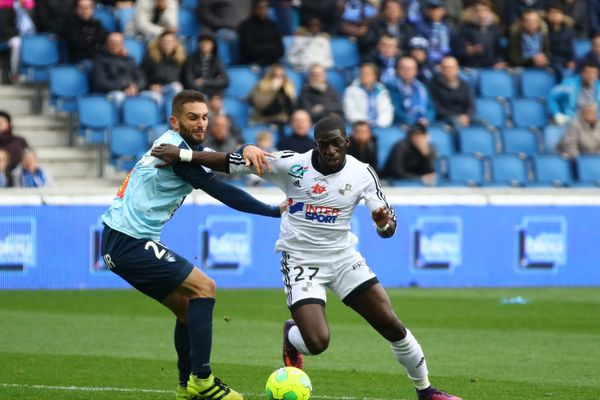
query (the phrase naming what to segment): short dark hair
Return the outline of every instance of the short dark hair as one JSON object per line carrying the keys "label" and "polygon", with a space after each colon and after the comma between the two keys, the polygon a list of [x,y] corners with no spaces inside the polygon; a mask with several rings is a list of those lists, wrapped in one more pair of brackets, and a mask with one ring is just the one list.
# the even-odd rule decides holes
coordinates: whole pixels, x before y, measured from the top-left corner
{"label": "short dark hair", "polygon": [[367,126],[371,131],[371,127],[370,125],[367,121],[361,120],[359,120],[352,123],[352,128],[353,130],[358,127],[363,126]]}
{"label": "short dark hair", "polygon": [[427,129],[424,124],[418,123],[416,123],[410,127],[408,131],[408,135],[409,137],[420,134],[426,135],[427,133]]}
{"label": "short dark hair", "polygon": [[187,103],[194,102],[206,103],[206,96],[202,93],[198,91],[194,90],[184,90],[175,95],[172,101],[172,115],[179,116],[182,114],[183,105]]}
{"label": "short dark hair", "polygon": [[587,68],[593,68],[598,69],[598,65],[594,62],[590,60],[586,61],[581,65],[581,67],[580,71],[582,71]]}
{"label": "short dark hair", "polygon": [[339,130],[345,138],[346,132],[344,121],[340,118],[336,116],[328,116],[319,120],[316,124],[314,130],[314,135],[316,139],[321,135],[335,130]]}
{"label": "short dark hair", "polygon": [[3,110],[0,110],[0,117],[2,117],[6,118],[9,124],[10,126],[11,124],[11,117],[9,113]]}

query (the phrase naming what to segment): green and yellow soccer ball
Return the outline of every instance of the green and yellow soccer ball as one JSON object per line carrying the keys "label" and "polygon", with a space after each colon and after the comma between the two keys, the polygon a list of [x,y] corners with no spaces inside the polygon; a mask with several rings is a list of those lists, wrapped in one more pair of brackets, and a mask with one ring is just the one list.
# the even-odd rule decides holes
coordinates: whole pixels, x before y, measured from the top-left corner
{"label": "green and yellow soccer ball", "polygon": [[266,394],[267,400],[309,400],[312,391],[312,387],[310,379],[306,373],[300,369],[293,367],[285,367],[275,370],[269,377],[266,384]]}

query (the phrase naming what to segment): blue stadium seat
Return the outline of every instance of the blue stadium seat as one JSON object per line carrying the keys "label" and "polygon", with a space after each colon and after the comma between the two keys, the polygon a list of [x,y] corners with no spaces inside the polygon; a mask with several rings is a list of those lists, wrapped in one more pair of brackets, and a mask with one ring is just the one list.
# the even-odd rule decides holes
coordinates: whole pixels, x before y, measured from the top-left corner
{"label": "blue stadium seat", "polygon": [[234,67],[227,67],[227,75],[229,79],[229,85],[226,89],[224,95],[233,97],[242,98],[247,97],[254,86],[259,80],[259,75],[249,67],[245,66],[236,66]]}
{"label": "blue stadium seat", "polygon": [[451,155],[455,153],[452,134],[442,128],[438,127],[429,127],[428,132],[430,143],[434,146],[437,157],[446,157]]}
{"label": "blue stadium seat", "polygon": [[553,87],[556,85],[556,80],[555,76],[551,71],[544,69],[524,69],[520,75],[520,84],[522,97],[534,97],[545,98]]}
{"label": "blue stadium seat", "polygon": [[77,98],[87,94],[89,90],[88,79],[86,74],[80,69],[73,65],[66,65],[62,66],[54,67],[49,70],[50,103],[59,111],[71,113],[77,112]]}
{"label": "blue stadium seat", "polygon": [[38,82],[47,82],[49,78],[49,68],[59,63],[59,46],[58,41],[54,35],[38,34],[39,35],[23,36],[20,52],[21,58],[21,70],[26,76],[26,80],[33,83]]}
{"label": "blue stadium seat", "polygon": [[373,128],[373,134],[377,139],[377,147],[378,169],[381,170],[383,169],[391,151],[395,144],[399,141],[404,139],[406,135],[404,131],[403,131],[397,127],[392,127],[388,128]]}
{"label": "blue stadium seat", "polygon": [[576,39],[574,45],[575,59],[579,59],[586,55],[591,49],[592,48],[590,39]]}
{"label": "blue stadium seat", "polygon": [[326,74],[328,83],[332,87],[337,91],[340,96],[342,96],[347,86],[347,82],[344,74],[337,70],[333,69],[328,69],[330,70],[326,70]]}
{"label": "blue stadium seat", "polygon": [[147,133],[148,137],[147,136],[148,144],[150,145],[161,136],[168,130],[170,129],[170,125],[168,124],[159,124],[153,126],[149,128]]}
{"label": "blue stadium seat", "polygon": [[525,161],[521,158],[515,155],[496,155],[491,158],[491,169],[492,183],[497,184],[511,186],[525,186],[528,181],[527,167]]}
{"label": "blue stadium seat", "polygon": [[140,65],[143,59],[145,51],[145,44],[140,40],[135,37],[130,36],[126,36],[124,40],[124,44],[128,52],[130,57],[132,57],[137,65]]}
{"label": "blue stadium seat", "polygon": [[138,128],[143,129],[160,123],[163,121],[159,105],[152,98],[141,96],[126,97],[122,104],[123,121],[125,125],[138,127]]}
{"label": "blue stadium seat", "polygon": [[192,10],[196,9],[198,5],[198,0],[181,0],[180,6],[188,8]]}
{"label": "blue stadium seat", "polygon": [[[220,60],[224,65],[230,65],[235,62],[233,56],[232,51],[230,45],[226,42],[217,38],[217,53]],[[192,50],[187,51],[190,53],[196,50],[197,46],[197,38],[193,37],[192,36],[193,44]],[[189,46],[188,49],[189,50]]]}
{"label": "blue stadium seat", "polygon": [[184,7],[180,7],[178,14],[179,32],[178,30],[179,35],[188,37],[189,36],[195,36],[199,34],[200,30],[200,25],[198,21],[197,17],[193,10]]}
{"label": "blue stadium seat", "polygon": [[511,101],[512,118],[514,125],[518,127],[542,127],[548,124],[548,114],[545,105],[540,101],[535,99],[521,98],[516,98]]}
{"label": "blue stadium seat", "polygon": [[237,126],[241,128],[246,126],[248,122],[249,108],[248,104],[244,101],[236,98],[228,97],[223,97],[223,108],[225,112],[234,122]]}
{"label": "blue stadium seat", "polygon": [[127,26],[133,18],[135,9],[134,7],[126,7],[122,8],[115,8],[115,15],[117,19],[118,23],[118,30],[121,32],[125,31]]}
{"label": "blue stadium seat", "polygon": [[112,9],[108,7],[102,5],[97,5],[94,10],[93,18],[98,20],[104,28],[106,30],[109,32],[114,32],[118,30],[118,20]]}
{"label": "blue stadium seat", "polygon": [[359,52],[356,43],[348,38],[343,36],[335,36],[331,38],[331,46],[334,64],[335,68],[348,68],[357,66],[360,62]]}
{"label": "blue stadium seat", "polygon": [[501,133],[504,151],[507,154],[519,154],[530,155],[537,154],[539,151],[537,136],[531,131],[525,128],[504,128]]}
{"label": "blue stadium seat", "polygon": [[478,119],[492,126],[497,127],[501,127],[505,125],[505,113],[504,106],[495,99],[491,98],[477,98],[475,108],[476,106],[475,117]]}
{"label": "blue stadium seat", "polygon": [[138,154],[146,152],[149,148],[146,134],[140,130],[130,126],[116,126],[110,129],[109,148],[109,155],[111,162],[118,170],[125,171],[131,170],[137,161]]}
{"label": "blue stadium seat", "polygon": [[600,155],[580,155],[576,160],[576,166],[578,181],[581,184],[592,186],[600,186]]}
{"label": "blue stadium seat", "polygon": [[458,134],[459,148],[461,153],[466,154],[476,154],[486,156],[490,156],[496,154],[496,141],[493,133],[482,127],[466,127],[464,128],[460,128]]}
{"label": "blue stadium seat", "polygon": [[535,180],[538,185],[551,186],[570,186],[573,181],[571,169],[569,161],[558,155],[537,155],[532,158],[533,162],[533,167],[535,175]]}
{"label": "blue stadium seat", "polygon": [[543,137],[544,153],[556,153],[556,147],[564,134],[567,128],[562,126],[556,125],[547,125],[543,131]]}
{"label": "blue stadium seat", "polygon": [[488,69],[479,69],[479,92],[482,97],[494,97],[511,98],[515,96],[516,94],[515,84],[513,76],[508,72],[504,70]]}
{"label": "blue stadium seat", "polygon": [[303,84],[304,80],[302,73],[296,71],[288,67],[285,68],[287,77],[293,82],[295,89],[297,94],[299,94],[302,89]]}
{"label": "blue stadium seat", "polygon": [[108,129],[116,124],[117,120],[117,116],[116,109],[113,103],[109,102],[104,96],[85,96],[77,99],[80,128],[80,133],[88,143],[106,143]]}
{"label": "blue stadium seat", "polygon": [[242,128],[242,137],[245,143],[254,144],[256,143],[256,135],[262,131],[268,131],[272,133],[274,137],[274,142],[277,142],[276,132],[276,128],[272,125],[266,124],[262,124],[258,125],[254,125],[248,126]]}
{"label": "blue stadium seat", "polygon": [[173,97],[165,97],[164,102],[164,122],[168,124],[172,111],[172,103]]}
{"label": "blue stadium seat", "polygon": [[448,179],[449,183],[466,185],[471,186],[480,186],[484,180],[484,169],[482,160],[472,155],[461,154],[457,154],[448,157],[447,161],[448,163]]}

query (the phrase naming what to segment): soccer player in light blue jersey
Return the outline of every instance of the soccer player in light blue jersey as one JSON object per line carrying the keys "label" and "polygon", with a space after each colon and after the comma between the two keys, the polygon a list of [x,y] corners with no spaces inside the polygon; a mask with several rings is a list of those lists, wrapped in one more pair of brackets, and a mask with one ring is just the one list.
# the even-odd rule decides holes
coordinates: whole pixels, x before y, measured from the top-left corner
{"label": "soccer player in light blue jersey", "polygon": [[[278,218],[281,214],[280,207],[267,205],[255,199],[245,192],[218,179],[210,169],[190,163],[182,163],[166,168],[155,168],[159,161],[148,152],[138,162],[122,183],[112,204],[102,217],[105,225],[102,236],[102,255],[107,268],[120,276],[138,290],[160,302],[177,316],[174,336],[175,346],[178,356],[179,384],[176,390],[176,399],[243,400],[242,396],[212,374],[209,361],[212,341],[212,318],[216,292],[215,282],[191,263],[162,244],[159,239],[163,227],[193,189],[200,189],[227,205],[240,211]],[[191,158],[192,151],[208,151],[202,145],[208,122],[208,111],[204,95],[198,91],[186,90],[174,96],[170,119],[171,129],[164,133],[154,144],[171,144],[178,147],[183,157],[187,155]],[[258,167],[264,162],[266,153],[259,153],[255,147],[242,150]]]}

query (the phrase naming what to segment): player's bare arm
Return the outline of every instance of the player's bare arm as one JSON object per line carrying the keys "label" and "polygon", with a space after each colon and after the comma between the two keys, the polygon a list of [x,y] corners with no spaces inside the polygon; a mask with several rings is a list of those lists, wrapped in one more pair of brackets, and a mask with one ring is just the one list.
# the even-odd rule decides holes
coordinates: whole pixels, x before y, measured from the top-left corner
{"label": "player's bare arm", "polygon": [[[170,144],[162,144],[152,149],[151,155],[163,161],[162,163],[156,165],[157,168],[165,168],[181,161],[186,161],[205,166],[214,170],[227,173],[229,172],[229,165],[226,153],[198,151],[185,150]],[[243,147],[243,155],[247,167],[253,166],[257,175],[262,175],[263,167],[270,171],[269,157],[273,157],[273,154],[266,152],[256,146],[248,145]],[[185,152],[191,152],[191,160],[190,153]]]}
{"label": "player's bare arm", "polygon": [[383,238],[388,238],[394,235],[396,228],[396,224],[391,215],[390,208],[383,206],[372,212],[372,218],[375,224],[378,235]]}

